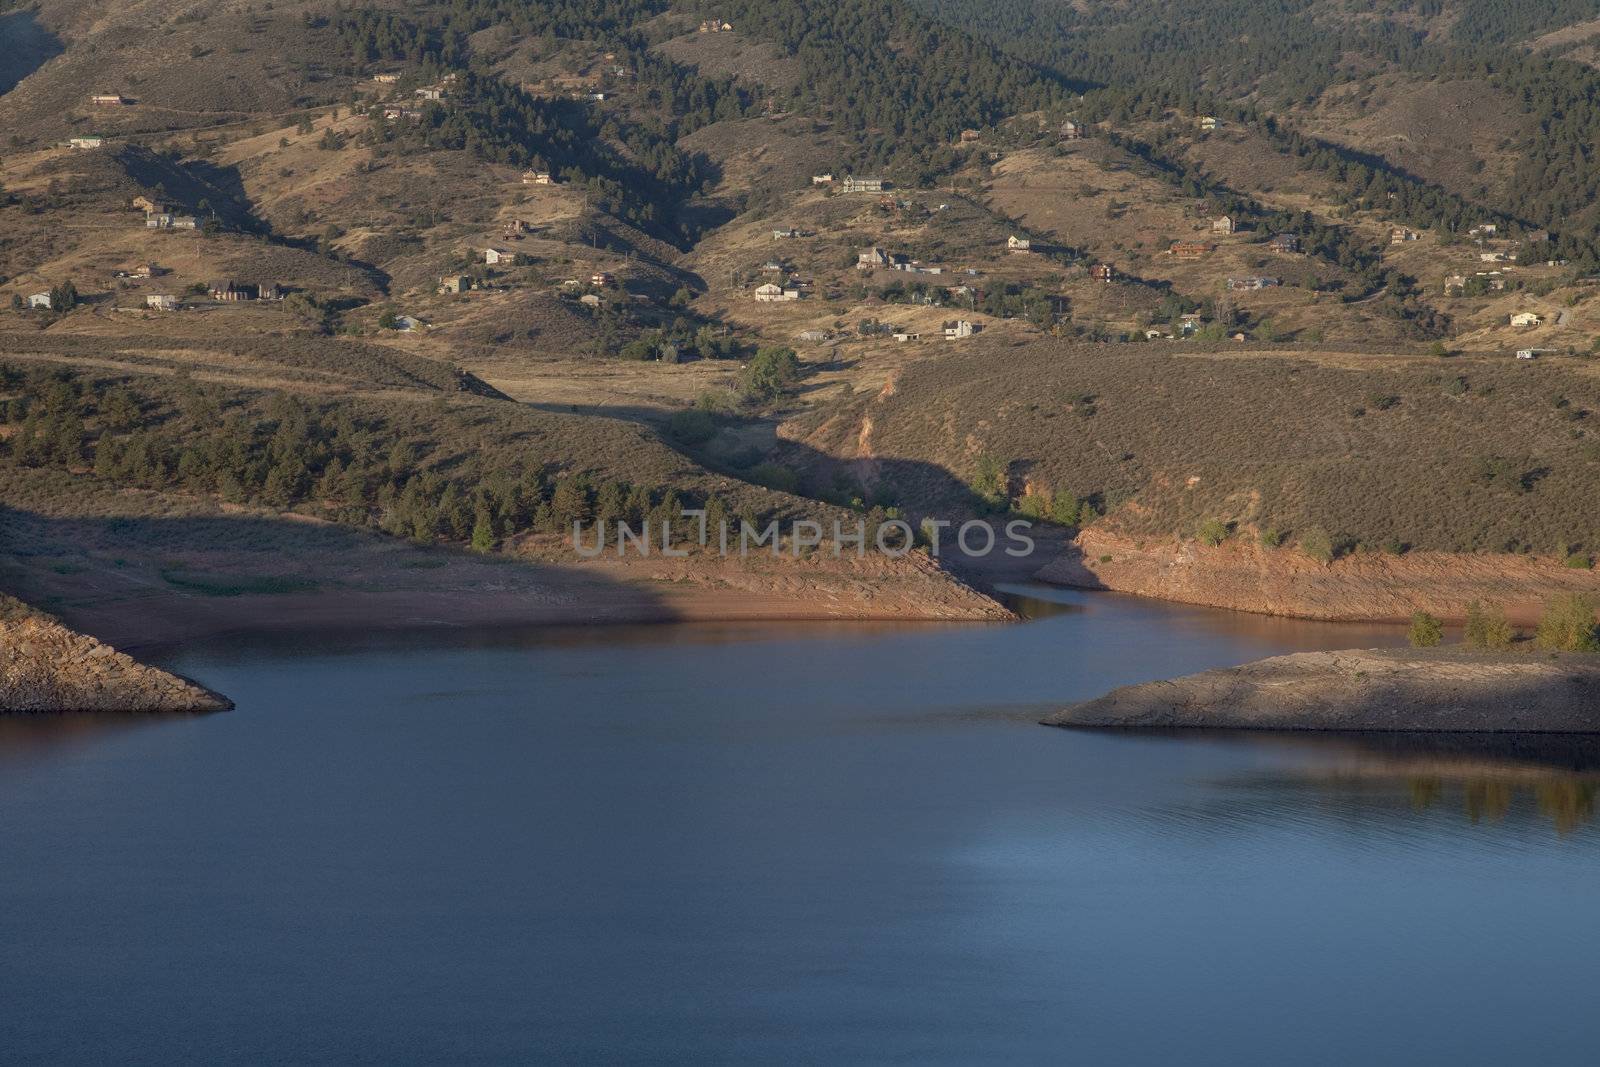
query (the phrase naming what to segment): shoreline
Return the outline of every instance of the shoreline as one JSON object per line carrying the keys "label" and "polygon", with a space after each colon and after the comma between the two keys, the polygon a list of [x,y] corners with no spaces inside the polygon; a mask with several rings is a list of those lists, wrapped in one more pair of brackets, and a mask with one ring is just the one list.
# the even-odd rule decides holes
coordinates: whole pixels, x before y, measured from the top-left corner
{"label": "shoreline", "polygon": [[997,599],[926,560],[785,560],[751,565],[712,559],[684,559],[567,564],[526,557],[492,560],[451,557],[445,566],[408,573],[388,569],[377,583],[335,583],[302,591],[222,593],[142,585],[115,594],[64,598],[49,605],[67,624],[119,648],[142,652],[225,636],[508,627],[593,627],[687,623],[783,623],[874,622],[878,623],[1005,622],[1018,618]]}
{"label": "shoreline", "polygon": [[1362,552],[1323,564],[1290,547],[1267,549],[1239,534],[1215,548],[1169,537],[1142,539],[1114,531],[1091,528],[1081,532],[1060,554],[1037,569],[1034,580],[1067,588],[1117,592],[1170,602],[1312,621],[1404,624],[1419,610],[1455,624],[1464,620],[1471,601],[1501,607],[1512,625],[1534,626],[1550,597],[1577,592],[1600,597],[1600,570],[1569,568],[1557,560],[1523,555],[1411,552],[1397,556]]}

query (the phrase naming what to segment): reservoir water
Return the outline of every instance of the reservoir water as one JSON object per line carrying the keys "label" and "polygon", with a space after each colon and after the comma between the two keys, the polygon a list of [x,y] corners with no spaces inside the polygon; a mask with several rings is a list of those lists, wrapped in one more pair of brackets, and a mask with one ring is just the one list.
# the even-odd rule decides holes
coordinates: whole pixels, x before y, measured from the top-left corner
{"label": "reservoir water", "polygon": [[703,626],[222,641],[169,653],[161,661],[234,697],[236,712],[199,718],[48,717],[0,719],[0,1061],[21,1063],[806,1062],[1249,1063],[1592,1062],[1600,1035],[1592,1000],[1600,968],[1600,838],[1591,820],[1598,759],[1588,745],[1568,741],[1120,734],[1059,731],[1034,724],[1050,708],[1115,686],[1294,650],[1399,643],[1398,630],[1283,622],[1098,595],[1039,590],[1025,603],[1034,619],[1018,626]]}

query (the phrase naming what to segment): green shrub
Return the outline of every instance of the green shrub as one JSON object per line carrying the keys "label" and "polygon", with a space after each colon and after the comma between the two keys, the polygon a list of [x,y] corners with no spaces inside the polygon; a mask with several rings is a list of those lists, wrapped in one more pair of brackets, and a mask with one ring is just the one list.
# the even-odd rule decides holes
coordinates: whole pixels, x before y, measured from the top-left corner
{"label": "green shrub", "polygon": [[1323,528],[1313,526],[1301,533],[1299,540],[1300,549],[1308,556],[1323,563],[1331,563],[1335,557],[1335,549],[1333,539]]}
{"label": "green shrub", "polygon": [[771,462],[764,462],[752,467],[747,473],[751,481],[768,488],[784,492],[793,493],[797,491],[799,486],[799,478],[795,471],[787,467]]}
{"label": "green shrub", "polygon": [[703,410],[691,409],[677,412],[669,420],[669,434],[674,440],[687,445],[699,445],[708,441],[717,433],[718,427],[712,415]]}
{"label": "green shrub", "polygon": [[791,390],[800,377],[800,363],[793,348],[770,346],[761,348],[745,367],[740,378],[740,389],[747,397],[759,401],[770,400]]}
{"label": "green shrub", "polygon": [[1463,638],[1465,644],[1470,647],[1483,650],[1505,650],[1511,647],[1515,638],[1515,632],[1508,622],[1502,608],[1486,608],[1477,601],[1473,601],[1469,606]]}
{"label": "green shrub", "polygon": [[1262,546],[1268,548],[1278,548],[1283,544],[1286,536],[1284,532],[1274,527],[1266,527],[1259,532],[1259,541]]}
{"label": "green shrub", "polygon": [[1007,466],[988,453],[983,453],[978,458],[974,475],[969,484],[972,491],[992,507],[1000,507],[1008,500],[1009,496],[1006,472]]}
{"label": "green shrub", "polygon": [[1424,611],[1416,611],[1412,617],[1408,638],[1412,647],[1422,648],[1439,646],[1443,638],[1443,625],[1440,619]]}
{"label": "green shrub", "polygon": [[1214,547],[1218,546],[1230,537],[1230,530],[1228,525],[1218,519],[1212,518],[1204,521],[1200,526],[1197,532],[1198,539],[1209,546]]}
{"label": "green shrub", "polygon": [[1576,569],[1593,569],[1593,559],[1589,554],[1581,552],[1572,552],[1565,556],[1564,565],[1569,568]]}
{"label": "green shrub", "polygon": [[1535,632],[1535,639],[1540,647],[1552,651],[1587,652],[1600,651],[1600,638],[1597,634],[1594,601],[1586,595],[1572,594],[1555,599],[1548,604]]}

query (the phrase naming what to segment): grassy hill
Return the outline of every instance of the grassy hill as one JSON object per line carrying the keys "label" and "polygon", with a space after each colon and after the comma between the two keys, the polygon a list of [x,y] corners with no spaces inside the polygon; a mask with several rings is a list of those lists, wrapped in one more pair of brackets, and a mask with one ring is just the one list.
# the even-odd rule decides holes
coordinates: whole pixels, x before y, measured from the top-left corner
{"label": "grassy hill", "polygon": [[1039,343],[1010,348],[979,345],[907,368],[880,394],[856,399],[801,438],[825,471],[842,470],[867,482],[871,491],[928,512],[973,508],[984,462],[1002,470],[1008,504],[1026,511],[1027,497],[1069,493],[1109,513],[1103,521],[1134,533],[1194,535],[1209,518],[1253,532],[1271,529],[1292,540],[1317,526],[1346,544],[1463,551],[1600,550],[1600,506],[1591,492],[1600,450],[1592,424],[1600,407],[1600,381],[1587,365],[1549,359],[1530,363],[1484,357],[1443,359],[1242,346],[1178,351],[1159,345],[1091,346]]}

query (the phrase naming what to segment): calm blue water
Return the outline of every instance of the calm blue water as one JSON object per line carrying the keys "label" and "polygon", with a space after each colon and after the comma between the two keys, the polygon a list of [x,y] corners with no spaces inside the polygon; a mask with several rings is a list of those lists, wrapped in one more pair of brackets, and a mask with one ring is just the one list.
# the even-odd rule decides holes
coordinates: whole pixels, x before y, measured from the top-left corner
{"label": "calm blue water", "polygon": [[1596,761],[1577,748],[1357,743],[1329,738],[1110,735],[1044,729],[1033,721],[1054,705],[1117,685],[1295,649],[1395,643],[1395,631],[1277,622],[1094,595],[1045,594],[1075,609],[1014,627],[697,627],[228,643],[186,650],[166,662],[236,698],[237,712],[193,719],[0,719],[0,1060],[29,1063],[607,1061],[647,1062],[1416,1063],[1593,1062],[1600,1034],[1592,1004],[1600,966],[1600,840],[1587,818]]}

